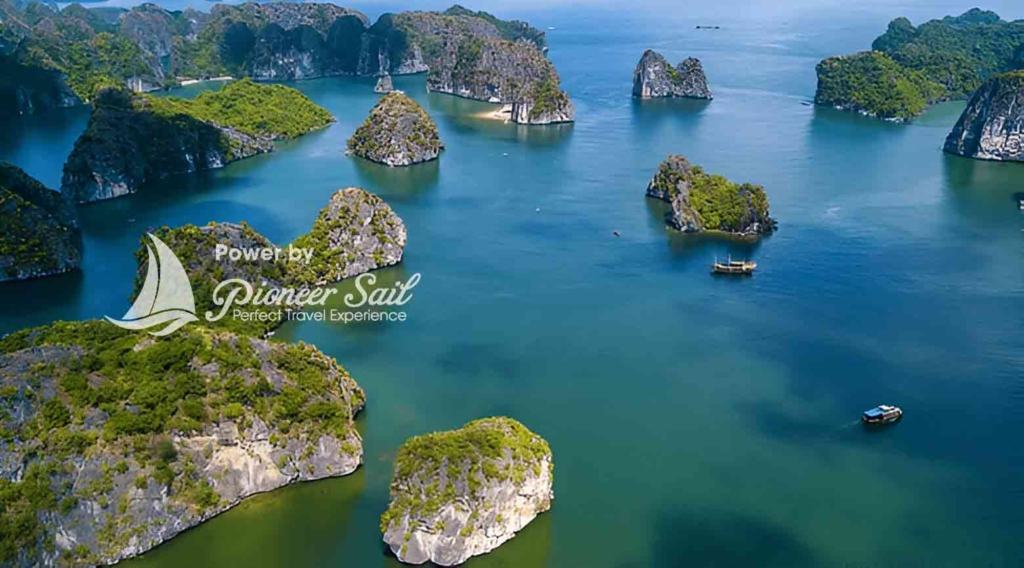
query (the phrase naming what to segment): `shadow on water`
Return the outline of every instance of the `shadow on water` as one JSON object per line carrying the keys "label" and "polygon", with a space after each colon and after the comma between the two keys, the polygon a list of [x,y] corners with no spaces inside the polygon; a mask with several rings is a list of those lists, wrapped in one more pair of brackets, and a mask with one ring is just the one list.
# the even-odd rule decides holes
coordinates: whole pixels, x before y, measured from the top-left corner
{"label": "shadow on water", "polygon": [[189,530],[140,557],[118,564],[127,567],[230,566],[318,566],[335,564],[339,559],[325,562],[323,543],[335,541],[348,530],[352,516],[366,483],[365,467],[346,477],[300,483],[271,492],[252,496],[230,510],[202,524],[202,530]]}
{"label": "shadow on water", "polygon": [[[54,109],[50,111],[36,114],[0,119],[0,129],[4,134],[0,139],[0,159],[14,163],[48,187],[56,189],[60,186],[63,162],[70,153],[76,140],[85,128],[90,114],[89,106],[83,105],[64,109]],[[48,148],[45,152],[38,151],[39,148]]]}
{"label": "shadow on water", "polygon": [[443,150],[440,158],[427,162],[404,167],[391,167],[373,162],[356,156],[350,156],[355,166],[355,170],[361,184],[386,200],[392,200],[405,202],[412,201],[422,196],[437,186],[439,178],[440,162],[444,157]]}
{"label": "shadow on water", "polygon": [[689,509],[680,509],[661,513],[654,523],[653,561],[650,565],[662,567],[707,566],[725,567],[730,566],[817,566],[813,552],[793,534],[773,523],[764,520],[738,513]]}
{"label": "shadow on water", "polygon": [[437,357],[436,362],[437,367],[447,374],[470,378],[479,378],[485,376],[497,377],[506,380],[512,380],[518,378],[521,374],[521,367],[517,358],[503,349],[500,343],[459,343],[453,345]]}
{"label": "shadow on water", "polygon": [[830,137],[837,138],[858,131],[868,135],[872,134],[877,135],[878,131],[890,131],[895,132],[904,129],[908,125],[864,115],[854,111],[842,110],[828,106],[815,104],[813,108],[812,128],[819,128],[824,132],[830,133]]}
{"label": "shadow on water", "polygon": [[690,234],[675,230],[666,224],[665,219],[671,207],[663,201],[649,197],[645,198],[648,213],[648,225],[652,233],[663,234],[666,238],[670,255],[675,259],[682,260],[686,266],[694,262],[710,264],[715,257],[723,258],[730,257],[737,259],[751,259],[769,236],[756,239],[720,234]]}
{"label": "shadow on water", "polygon": [[[36,279],[0,283],[0,312],[15,317],[33,315],[41,311],[40,302],[25,300],[29,298],[41,298],[45,304],[45,310],[57,314],[73,313],[76,306],[80,305],[83,295],[85,278],[81,270],[64,274]],[[12,331],[0,329],[0,334]]]}
{"label": "shadow on water", "polygon": [[[638,143],[646,145],[651,139],[663,138],[671,141],[681,136],[688,138],[696,137],[698,128],[703,121],[710,101],[695,99],[676,98],[662,99],[638,99],[634,97],[631,104],[631,122],[637,126],[631,130]],[[676,153],[683,151],[683,148],[673,146],[670,151]]]}
{"label": "shadow on water", "polygon": [[692,98],[659,98],[643,99],[632,97],[632,112],[634,120],[642,124],[646,121],[652,121],[675,117],[701,115],[709,106],[712,101]]}
{"label": "shadow on water", "polygon": [[538,516],[511,539],[489,554],[475,557],[466,562],[464,566],[468,568],[540,568],[548,566],[552,539],[552,520],[554,512],[550,511]]}
{"label": "shadow on water", "polygon": [[1016,210],[1020,199],[1024,197],[1024,164],[1018,163],[980,160],[944,153],[943,158],[943,170],[947,185],[957,203],[970,209],[975,212],[1003,212],[1010,208]]}

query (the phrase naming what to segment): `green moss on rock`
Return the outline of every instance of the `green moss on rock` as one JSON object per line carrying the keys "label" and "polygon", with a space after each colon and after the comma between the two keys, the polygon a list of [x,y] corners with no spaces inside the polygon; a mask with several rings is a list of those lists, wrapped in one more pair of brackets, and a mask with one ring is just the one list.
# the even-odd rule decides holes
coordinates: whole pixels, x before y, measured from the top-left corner
{"label": "green moss on rock", "polygon": [[337,191],[327,206],[321,210],[310,232],[297,239],[291,244],[295,247],[313,251],[311,263],[292,266],[290,271],[296,282],[308,285],[321,285],[339,281],[375,269],[396,264],[401,261],[407,236],[404,224],[387,203],[377,196],[362,189],[353,187]]}
{"label": "green moss on rock", "polygon": [[77,226],[77,216],[71,203],[58,192],[50,190],[18,168],[5,162],[0,162],[0,281],[25,279],[62,273],[77,269],[81,261],[81,241]]}
{"label": "green moss on rock", "polygon": [[157,340],[144,333],[126,331],[104,322],[59,322],[51,325],[17,332],[0,339],[0,422],[8,440],[0,449],[0,479],[12,479],[17,470],[28,472],[19,482],[0,481],[0,503],[4,508],[0,546],[0,563],[11,564],[16,554],[38,559],[44,550],[57,556],[57,563],[109,564],[140,553],[235,504],[247,496],[297,481],[350,473],[361,463],[361,441],[352,421],[366,397],[352,378],[333,360],[309,345],[275,343],[192,325],[177,332],[172,339]]}
{"label": "green moss on rock", "polygon": [[272,150],[274,140],[291,138],[324,126],[333,120],[329,113],[294,89],[280,85],[264,85],[242,80],[190,100],[146,95],[134,95],[117,89],[106,89],[98,95],[86,130],[77,141],[64,167],[62,190],[78,202],[96,201],[135,192],[145,183],[171,174],[192,172],[221,167],[230,162]]}
{"label": "green moss on rock", "polygon": [[373,108],[367,118],[348,141],[348,148],[351,153],[366,159],[391,166],[405,166],[436,159],[443,148],[436,124],[422,107],[402,92],[392,92],[382,97]]}
{"label": "green moss on rock", "polygon": [[647,187],[647,195],[667,202],[672,206],[665,220],[672,227],[685,232],[719,231],[733,234],[755,236],[772,232],[777,224],[769,215],[769,202],[762,186],[747,183],[737,184],[719,175],[707,174],[701,167],[691,165],[683,156],[671,155],[659,165],[659,168]]}
{"label": "green moss on rock", "polygon": [[946,93],[942,86],[930,80],[922,73],[902,66],[883,53],[874,51],[848,56],[828,58],[817,65],[818,83],[815,98],[816,102],[881,118],[907,120],[919,114],[931,103],[941,98]]}
{"label": "green moss on rock", "polygon": [[432,433],[411,438],[404,443],[397,453],[391,487],[391,502],[381,518],[381,531],[394,553],[404,562],[419,563],[429,560],[442,565],[457,564],[474,555],[488,552],[510,538],[538,514],[551,507],[553,466],[551,449],[545,440],[515,420],[503,417],[492,417],[473,421],[456,430]]}

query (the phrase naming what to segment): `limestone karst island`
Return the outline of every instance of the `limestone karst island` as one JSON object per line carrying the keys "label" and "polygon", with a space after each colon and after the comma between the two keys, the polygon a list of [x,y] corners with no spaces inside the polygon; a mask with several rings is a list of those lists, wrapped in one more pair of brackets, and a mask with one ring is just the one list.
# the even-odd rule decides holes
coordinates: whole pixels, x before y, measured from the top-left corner
{"label": "limestone karst island", "polygon": [[470,3],[206,0],[0,0],[0,567],[279,568],[442,566],[538,568],[916,566],[1019,566],[1024,559],[1021,430],[1024,412],[1024,4],[995,0],[828,3],[802,1],[620,4],[563,0]]}

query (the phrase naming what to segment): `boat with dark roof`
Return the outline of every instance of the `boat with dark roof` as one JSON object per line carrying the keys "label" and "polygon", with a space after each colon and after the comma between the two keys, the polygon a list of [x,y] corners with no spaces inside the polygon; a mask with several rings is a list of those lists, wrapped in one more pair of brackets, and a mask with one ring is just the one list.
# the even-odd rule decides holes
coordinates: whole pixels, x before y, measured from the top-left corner
{"label": "boat with dark roof", "polygon": [[889,424],[897,421],[902,417],[903,413],[902,409],[896,406],[888,405],[880,405],[864,412],[862,416],[862,420],[865,424],[876,425]]}

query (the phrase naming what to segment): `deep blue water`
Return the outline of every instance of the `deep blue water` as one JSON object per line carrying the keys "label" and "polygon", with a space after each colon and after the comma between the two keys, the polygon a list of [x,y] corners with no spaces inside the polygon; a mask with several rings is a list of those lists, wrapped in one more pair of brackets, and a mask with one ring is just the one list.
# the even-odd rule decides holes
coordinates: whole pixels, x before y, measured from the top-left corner
{"label": "deep blue water", "polygon": [[[126,309],[134,272],[133,250],[146,227],[244,219],[277,243],[303,234],[334,190],[356,184],[380,195],[403,217],[410,234],[405,259],[389,276],[423,275],[405,323],[370,326],[291,324],[277,337],[312,342],[344,364],[367,391],[369,405],[361,420],[367,463],[358,475],[264,495],[142,557],[145,565],[387,565],[376,521],[385,507],[393,452],[406,437],[492,414],[511,415],[550,440],[556,459],[555,505],[516,539],[470,566],[882,565],[1020,565],[1024,560],[1024,251],[1024,219],[1013,198],[1024,189],[1024,165],[977,162],[942,154],[941,144],[963,103],[942,104],[911,125],[895,125],[810,105],[819,58],[865,48],[892,17],[905,14],[917,21],[970,8],[962,2],[834,5],[725,4],[693,8],[659,4],[614,12],[601,7],[522,7],[512,13],[548,30],[550,54],[577,106],[578,122],[568,127],[521,127],[475,118],[484,105],[425,92],[422,76],[395,80],[437,119],[447,149],[438,162],[396,172],[346,157],[343,144],[375,101],[370,79],[322,79],[294,84],[339,118],[332,127],[213,173],[165,180],[134,196],[84,208],[86,258],[82,274],[0,286],[0,332],[51,321],[121,314]],[[766,186],[780,231],[756,245],[677,235],[663,228],[663,207],[644,198],[647,180],[668,153],[681,153],[708,170]],[[88,114],[80,109],[6,124],[0,154],[52,186]],[[676,61],[692,54],[704,62],[716,100],[635,102],[629,96],[632,67],[647,46]],[[754,257],[762,266],[754,278],[730,281],[708,275],[711,258],[728,254]],[[883,431],[865,431],[857,422],[860,411],[881,402],[898,403],[908,412],[903,422]],[[723,25],[722,31],[696,31],[696,23]]]}

